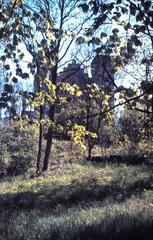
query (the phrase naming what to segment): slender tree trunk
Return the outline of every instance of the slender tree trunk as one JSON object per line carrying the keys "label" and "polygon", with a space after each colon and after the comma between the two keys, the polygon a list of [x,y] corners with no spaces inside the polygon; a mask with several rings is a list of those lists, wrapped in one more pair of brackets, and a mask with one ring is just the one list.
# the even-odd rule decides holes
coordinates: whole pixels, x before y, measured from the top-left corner
{"label": "slender tree trunk", "polygon": [[36,166],[36,174],[38,174],[40,170],[40,164],[42,152],[42,146],[43,132],[43,126],[41,122],[41,121],[43,118],[43,106],[40,106],[39,112],[40,114],[40,119],[39,117],[40,121],[39,130],[39,134],[38,149],[37,159]]}
{"label": "slender tree trunk", "polygon": [[[40,170],[40,164],[42,152],[42,148],[43,132],[43,126],[41,120],[42,122],[43,116],[43,107],[41,104],[40,107],[37,109],[36,107],[35,111],[39,111],[39,119],[40,123],[39,128],[39,134],[38,145],[38,149],[36,165],[36,174],[38,174]],[[44,77],[42,76],[41,69],[38,61],[37,64],[37,76],[40,76],[36,78],[34,83],[35,85],[35,92],[37,93],[41,93],[39,92],[43,91],[43,86],[42,88],[44,79]]]}
{"label": "slender tree trunk", "polygon": [[24,116],[25,116],[26,106],[26,101],[25,96],[22,96],[22,108],[21,115]]}
{"label": "slender tree trunk", "polygon": [[[46,145],[45,154],[43,165],[43,169],[41,170],[45,171],[49,170],[49,168],[51,164],[51,158],[50,160],[51,154],[52,145],[53,135],[53,128],[51,125],[48,130],[47,137],[47,141]],[[49,114],[50,112],[49,116],[50,114],[49,119],[52,121],[54,121],[55,107],[55,105],[51,105],[50,108],[50,110]]]}
{"label": "slender tree trunk", "polygon": [[[90,113],[91,101],[90,96],[87,102],[86,108],[87,112],[86,126],[86,130],[89,131],[90,129]],[[92,152],[92,148],[91,139],[89,135],[88,137],[88,141],[87,141],[88,143],[88,147],[87,160],[91,161],[89,160],[91,160]]]}
{"label": "slender tree trunk", "polygon": [[[51,154],[53,138],[53,127],[51,126],[48,128],[47,139],[45,153],[43,164],[43,166],[42,171],[46,171],[49,170],[49,169],[51,165]],[[51,79],[52,83],[56,85],[57,73],[57,63],[51,71]],[[49,112],[49,119],[53,122],[54,122],[55,110],[55,104],[51,104],[53,105],[50,105]],[[57,95],[57,92],[56,93]]]}
{"label": "slender tree trunk", "polygon": [[[92,155],[92,150],[93,146],[89,143],[88,144],[88,153],[87,160],[89,160],[90,162]],[[89,139],[89,141],[90,141],[90,140]]]}
{"label": "slender tree trunk", "polygon": [[[149,112],[148,114],[149,110],[149,98],[148,100],[149,96],[147,92],[146,97],[146,111],[147,111],[145,119],[146,119],[147,116],[147,120],[145,128],[145,136],[149,142],[150,131],[148,130],[150,130],[149,127]],[[149,66],[147,64],[146,69],[146,82],[148,83],[149,70]]]}
{"label": "slender tree trunk", "polygon": [[[48,130],[47,137],[47,141],[46,146],[44,159],[43,166],[42,170],[45,171],[49,170],[49,168],[51,165],[51,154],[53,138],[53,128],[51,125]],[[55,57],[57,57],[55,66],[51,69],[51,80],[54,85],[56,85],[57,78],[58,60],[59,60],[58,57],[60,46],[61,40],[61,36],[58,41],[57,46],[55,46]],[[63,0],[61,2],[61,9],[60,24],[59,29],[62,30],[63,24],[63,20],[64,20],[63,16],[64,12],[64,5],[65,1]],[[55,110],[55,105],[51,105],[49,111],[49,119],[53,122],[54,122]],[[57,95],[57,88],[56,90],[56,97]]]}

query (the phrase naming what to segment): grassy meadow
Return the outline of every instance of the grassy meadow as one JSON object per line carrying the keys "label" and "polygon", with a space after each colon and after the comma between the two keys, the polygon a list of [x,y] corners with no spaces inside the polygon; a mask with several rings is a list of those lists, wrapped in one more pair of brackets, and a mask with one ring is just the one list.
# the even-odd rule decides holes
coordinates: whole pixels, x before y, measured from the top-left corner
{"label": "grassy meadow", "polygon": [[97,240],[106,239],[110,240],[137,239],[149,240],[153,239],[153,181],[152,170],[147,166],[128,166],[124,164],[116,165],[115,164],[107,165],[87,163],[81,164],[74,163],[70,164],[66,163],[59,176],[54,170],[47,176],[42,176],[35,178],[29,178],[25,176],[12,177],[1,180],[0,189],[0,240],[30,240],[34,239],[47,240],[54,240],[71,239],[81,240],[85,239],[90,240]]}

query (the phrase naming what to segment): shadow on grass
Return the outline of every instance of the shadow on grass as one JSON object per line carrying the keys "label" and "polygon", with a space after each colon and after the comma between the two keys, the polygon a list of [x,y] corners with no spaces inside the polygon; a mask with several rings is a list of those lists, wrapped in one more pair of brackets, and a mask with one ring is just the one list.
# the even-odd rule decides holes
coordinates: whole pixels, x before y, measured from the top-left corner
{"label": "shadow on grass", "polygon": [[32,210],[36,209],[41,210],[46,210],[49,208],[55,208],[57,204],[61,204],[63,206],[68,208],[73,205],[77,205],[81,203],[81,202],[86,203],[90,203],[93,201],[103,201],[107,199],[111,199],[115,202],[123,202],[127,199],[131,197],[132,195],[136,196],[140,194],[145,190],[153,190],[153,184],[152,186],[153,178],[149,177],[148,179],[144,180],[138,180],[132,183],[125,184],[125,186],[123,182],[122,185],[116,183],[116,181],[112,181],[105,185],[101,186],[96,183],[94,179],[86,180],[80,183],[79,181],[72,182],[70,185],[64,186],[59,186],[53,189],[43,190],[36,192],[30,192],[9,193],[0,195],[0,211],[3,211],[7,209],[14,210],[18,209],[21,210]]}
{"label": "shadow on grass", "polygon": [[[76,181],[67,186],[60,186],[47,191],[43,190],[37,193],[31,192],[22,192],[14,194],[6,194],[0,195],[0,209],[1,213],[0,224],[0,236],[3,231],[3,236],[0,240],[27,240],[27,226],[29,233],[29,240],[35,239],[40,240],[63,240],[64,238],[68,240],[148,240],[153,240],[153,220],[150,216],[146,217],[147,213],[143,216],[144,212],[142,210],[142,217],[139,213],[134,216],[133,214],[129,215],[126,213],[121,213],[113,215],[115,217],[106,217],[106,219],[101,220],[88,224],[88,220],[82,223],[80,218],[78,225],[73,218],[69,220],[66,218],[67,214],[63,215],[62,211],[57,214],[61,214],[60,219],[63,219],[60,226],[59,221],[54,225],[47,226],[45,231],[40,233],[39,224],[37,228],[37,220],[42,218],[42,223],[46,224],[48,215],[52,215],[56,218],[52,210],[56,208],[57,204],[59,204],[68,209],[72,206],[77,208],[78,204],[90,203],[97,201],[103,201],[110,198],[116,203],[124,201],[133,195],[141,194],[144,189],[151,189],[152,180],[151,177],[146,180],[136,181],[133,183],[126,186],[122,186],[113,181],[104,186],[100,186],[92,180],[85,180],[82,182]],[[7,221],[9,220],[11,225],[17,217],[21,214],[28,216],[31,214],[30,210],[35,210],[41,214],[37,219],[35,225],[32,225],[33,216],[30,218],[23,217],[18,224],[22,226],[23,235],[22,238],[18,236],[17,230],[12,230],[15,232],[9,233],[16,225],[8,226]],[[25,219],[29,219],[29,225],[24,226],[24,221],[28,221]],[[30,234],[35,234],[40,236],[38,237],[32,238]]]}
{"label": "shadow on grass", "polygon": [[[34,226],[31,221],[33,217],[29,218],[29,226],[24,224],[24,222],[17,222],[18,224],[23,225],[24,229],[22,227],[22,234],[20,234],[13,228],[17,225],[13,225],[10,229],[15,231],[10,233],[8,223],[3,229],[3,239],[0,235],[0,240],[28,240],[26,239],[33,240],[65,240],[63,239],[72,240],[153,240],[153,220],[151,217],[146,218],[141,214],[136,214],[135,216],[126,214],[125,212],[121,214],[117,214],[113,217],[104,219],[97,222],[93,222],[89,224],[88,221],[80,222],[75,222],[73,218],[69,220],[69,223],[64,215],[61,225],[57,221],[55,225],[52,223],[45,228],[45,233],[40,227],[40,225],[37,226],[37,221]],[[17,211],[11,215],[12,221],[19,215],[19,211]],[[5,215],[5,217],[3,213],[3,220],[5,221],[11,217],[8,211]],[[43,219],[46,224],[45,219],[47,219],[47,215],[44,213],[38,216]],[[52,214],[51,210],[48,214]],[[1,218],[0,223],[3,224]],[[0,227],[0,233],[1,235],[1,225]],[[26,218],[23,218],[23,221],[26,220]],[[27,231],[29,232],[27,236]],[[12,223],[10,220],[10,224]],[[30,233],[29,231],[30,227]]]}
{"label": "shadow on grass", "polygon": [[98,224],[94,224],[90,226],[86,226],[83,230],[77,233],[75,233],[72,239],[75,240],[104,240],[152,240],[153,238],[153,220],[151,221],[139,221],[136,217],[128,216],[130,217],[126,216],[122,215],[124,216],[118,216],[112,219],[107,223],[102,222]]}
{"label": "shadow on grass", "polygon": [[144,155],[140,156],[135,154],[136,155],[129,155],[125,156],[119,155],[111,155],[107,157],[95,156],[92,157],[90,161],[94,163],[103,163],[104,165],[107,164],[114,164],[114,163],[119,165],[121,164],[134,165],[132,166],[142,165],[151,166],[149,167],[153,166],[153,162],[148,158],[143,156]]}

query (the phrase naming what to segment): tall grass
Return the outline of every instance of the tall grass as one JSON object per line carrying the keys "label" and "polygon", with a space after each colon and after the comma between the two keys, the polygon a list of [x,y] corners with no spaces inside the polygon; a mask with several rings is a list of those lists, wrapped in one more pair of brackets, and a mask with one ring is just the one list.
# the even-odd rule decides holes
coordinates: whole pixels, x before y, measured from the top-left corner
{"label": "tall grass", "polygon": [[66,240],[92,240],[127,240],[131,239],[148,240],[153,240],[153,182],[152,169],[145,165],[137,166],[128,166],[124,164],[116,165],[115,164],[103,166],[100,164],[93,165],[89,163],[84,165],[75,164],[65,165],[61,175],[56,175],[53,171],[49,177],[41,176],[33,179],[18,177],[3,179],[0,184],[0,240]]}

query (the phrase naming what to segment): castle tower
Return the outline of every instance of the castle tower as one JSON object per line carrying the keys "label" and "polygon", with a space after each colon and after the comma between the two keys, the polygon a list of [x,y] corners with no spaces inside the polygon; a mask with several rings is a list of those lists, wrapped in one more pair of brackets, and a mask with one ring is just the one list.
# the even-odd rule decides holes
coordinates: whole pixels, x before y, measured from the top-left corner
{"label": "castle tower", "polygon": [[91,64],[91,67],[92,81],[98,85],[100,87],[102,87],[109,90],[113,90],[114,86],[113,84],[114,78],[114,74],[112,70],[113,66],[112,65],[111,57],[108,55],[96,55]]}
{"label": "castle tower", "polygon": [[58,79],[58,81],[66,82],[72,84],[70,85],[76,84],[80,86],[81,88],[85,87],[87,81],[86,77],[87,78],[86,74],[84,73],[84,69],[80,67],[82,66],[74,60],[72,60],[72,63],[69,63],[68,66],[64,68],[63,72],[59,74]]}

